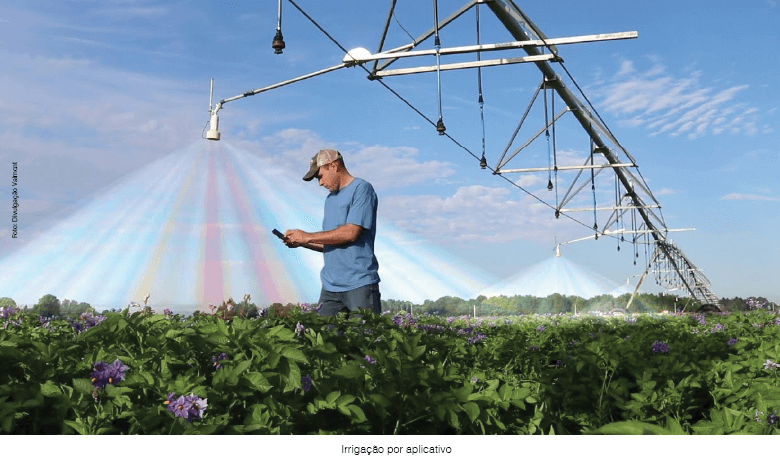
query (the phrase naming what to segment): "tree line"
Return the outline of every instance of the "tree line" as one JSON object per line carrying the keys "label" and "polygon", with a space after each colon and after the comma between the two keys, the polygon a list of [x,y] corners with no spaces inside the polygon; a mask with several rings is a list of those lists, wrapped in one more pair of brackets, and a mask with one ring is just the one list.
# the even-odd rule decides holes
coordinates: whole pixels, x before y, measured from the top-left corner
{"label": "tree line", "polygon": [[[677,312],[692,312],[700,309],[700,305],[686,297],[661,293],[657,294],[640,293],[635,296],[630,306],[626,308],[631,297],[630,293],[615,297],[607,294],[586,299],[578,296],[567,296],[556,293],[546,297],[524,296],[496,296],[492,297],[480,296],[474,299],[463,299],[446,295],[436,300],[427,300],[420,304],[414,304],[408,301],[382,300],[383,310],[395,312],[402,310],[446,316],[471,315],[475,313],[479,316],[558,313],[587,313],[592,311],[607,312],[618,310],[634,313],[657,313],[662,311]],[[759,309],[772,310],[780,310],[777,305],[762,297],[736,298],[731,299],[725,298],[720,299],[721,310],[734,312]]]}
{"label": "tree line", "polygon": [[[496,296],[492,297],[480,296],[474,299],[463,299],[451,296],[445,296],[435,300],[427,300],[420,304],[392,299],[382,300],[382,310],[391,312],[408,311],[443,316],[477,315],[482,316],[498,316],[526,314],[609,312],[615,310],[620,310],[632,313],[657,313],[663,311],[675,312],[686,311],[690,312],[699,310],[699,305],[685,297],[661,293],[657,294],[640,293],[635,296],[629,308],[626,307],[632,295],[626,294],[620,296],[602,295],[587,299],[577,296],[567,296],[556,293],[546,297],[524,296]],[[77,317],[84,313],[98,313],[90,304],[67,299],[60,300],[52,294],[46,294],[29,311],[34,314],[46,317]],[[780,310],[776,304],[762,297],[753,297],[743,298],[720,298],[720,306],[723,311],[739,312],[759,309],[770,310]],[[260,309],[254,304],[246,302],[237,303],[235,312],[241,316],[256,316]],[[0,307],[18,307],[14,300],[4,296],[0,301]],[[102,314],[110,313],[110,310],[102,310]]]}

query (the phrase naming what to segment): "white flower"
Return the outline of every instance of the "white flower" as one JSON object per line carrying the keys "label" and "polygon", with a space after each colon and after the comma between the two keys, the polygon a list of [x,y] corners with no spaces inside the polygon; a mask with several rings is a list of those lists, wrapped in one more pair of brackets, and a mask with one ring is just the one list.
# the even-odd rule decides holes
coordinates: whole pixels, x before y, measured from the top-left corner
{"label": "white flower", "polygon": [[772,361],[768,359],[767,359],[765,365],[764,363],[764,368],[767,369],[775,369],[780,368],[780,364],[775,363]]}

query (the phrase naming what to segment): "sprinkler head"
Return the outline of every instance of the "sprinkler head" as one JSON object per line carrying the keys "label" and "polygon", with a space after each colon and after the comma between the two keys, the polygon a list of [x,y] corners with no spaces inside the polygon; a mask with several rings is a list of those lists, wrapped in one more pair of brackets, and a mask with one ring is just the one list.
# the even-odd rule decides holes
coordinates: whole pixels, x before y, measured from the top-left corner
{"label": "sprinkler head", "polygon": [[553,184],[551,180],[548,180],[548,184],[547,187],[548,191],[552,191],[554,188]]}
{"label": "sprinkler head", "polygon": [[485,156],[483,155],[480,161],[480,165],[481,169],[486,169],[487,167],[487,162]]}
{"label": "sprinkler head", "polygon": [[272,47],[275,54],[282,54],[285,47],[285,44],[281,30],[277,30],[272,43]]}
{"label": "sprinkler head", "polygon": [[439,135],[444,135],[446,130],[446,128],[441,117],[440,117],[436,125],[436,129]]}

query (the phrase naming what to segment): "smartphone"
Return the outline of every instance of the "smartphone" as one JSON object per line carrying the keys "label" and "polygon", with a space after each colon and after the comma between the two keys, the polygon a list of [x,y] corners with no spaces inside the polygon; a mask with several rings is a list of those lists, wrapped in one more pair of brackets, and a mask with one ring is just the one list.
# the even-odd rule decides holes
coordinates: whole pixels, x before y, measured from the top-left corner
{"label": "smartphone", "polygon": [[273,229],[272,232],[275,235],[279,238],[283,240],[284,239],[284,235],[279,231],[277,229]]}

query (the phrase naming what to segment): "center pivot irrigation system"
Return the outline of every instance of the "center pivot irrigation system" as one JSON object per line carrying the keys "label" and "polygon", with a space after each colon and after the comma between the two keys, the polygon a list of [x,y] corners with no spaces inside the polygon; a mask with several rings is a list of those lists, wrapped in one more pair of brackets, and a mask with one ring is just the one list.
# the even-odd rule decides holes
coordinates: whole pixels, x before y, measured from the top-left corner
{"label": "center pivot irrigation system", "polygon": [[[685,290],[704,310],[720,310],[718,299],[710,290],[711,283],[704,275],[667,236],[672,232],[694,229],[668,229],[660,211],[661,205],[651,192],[640,172],[635,158],[620,144],[564,65],[557,46],[569,44],[638,38],[637,31],[558,38],[548,38],[512,0],[471,0],[444,20],[439,21],[437,0],[433,0],[433,27],[406,45],[387,50],[383,48],[398,0],[392,0],[377,51],[373,53],[364,48],[345,49],[293,0],[287,0],[346,54],[340,64],[221,100],[214,106],[212,78],[209,109],[210,120],[205,139],[220,140],[218,112],[228,103],[343,68],[360,67],[367,73],[368,79],[381,84],[455,144],[478,160],[482,169],[487,169],[549,207],[557,218],[563,216],[584,226],[594,233],[590,236],[557,244],[555,250],[559,257],[561,245],[602,237],[618,238],[618,251],[622,241],[634,246],[634,265],[639,255],[639,246],[644,244],[647,267],[637,284],[628,306],[649,274],[654,274],[657,283],[668,290]],[[493,167],[488,166],[485,149],[484,102],[482,92],[482,68],[532,62],[541,72],[543,77],[504,150]],[[480,158],[448,134],[443,120],[441,104],[441,71],[477,69],[480,115],[482,123],[482,154]],[[387,77],[423,73],[436,72],[438,95],[438,119],[435,123],[382,80]],[[559,165],[556,141],[556,124],[567,114],[573,116],[589,138],[589,154],[582,165]],[[476,11],[476,44],[457,47],[441,47],[439,31],[472,9]],[[480,44],[480,5],[486,6],[517,41],[492,44]],[[544,133],[547,140],[548,164],[539,167],[507,168],[508,163]],[[549,203],[507,178],[506,173],[548,173],[548,191],[555,191],[555,204]],[[532,134],[520,147],[513,147],[520,131],[541,92],[544,100],[544,127]],[[595,178],[606,170],[614,172],[614,201],[607,205],[597,206]],[[408,57],[435,56],[436,65],[402,68],[389,68]],[[278,0],[278,23],[271,47],[280,55],[285,47],[282,32],[282,0]],[[572,209],[572,200],[589,186],[593,196],[593,206]],[[558,195],[558,172],[577,173],[566,192]],[[442,64],[439,56],[456,54],[477,55],[474,61]],[[526,55],[488,60],[482,60],[482,54],[494,51],[518,51]],[[569,88],[552,64],[560,66],[586,104]],[[593,212],[593,224],[579,220],[571,215]],[[414,49],[431,37],[434,37],[434,49]],[[555,113],[555,94],[565,106]],[[599,214],[608,214],[599,227]],[[648,247],[654,248],[648,257]]]}

